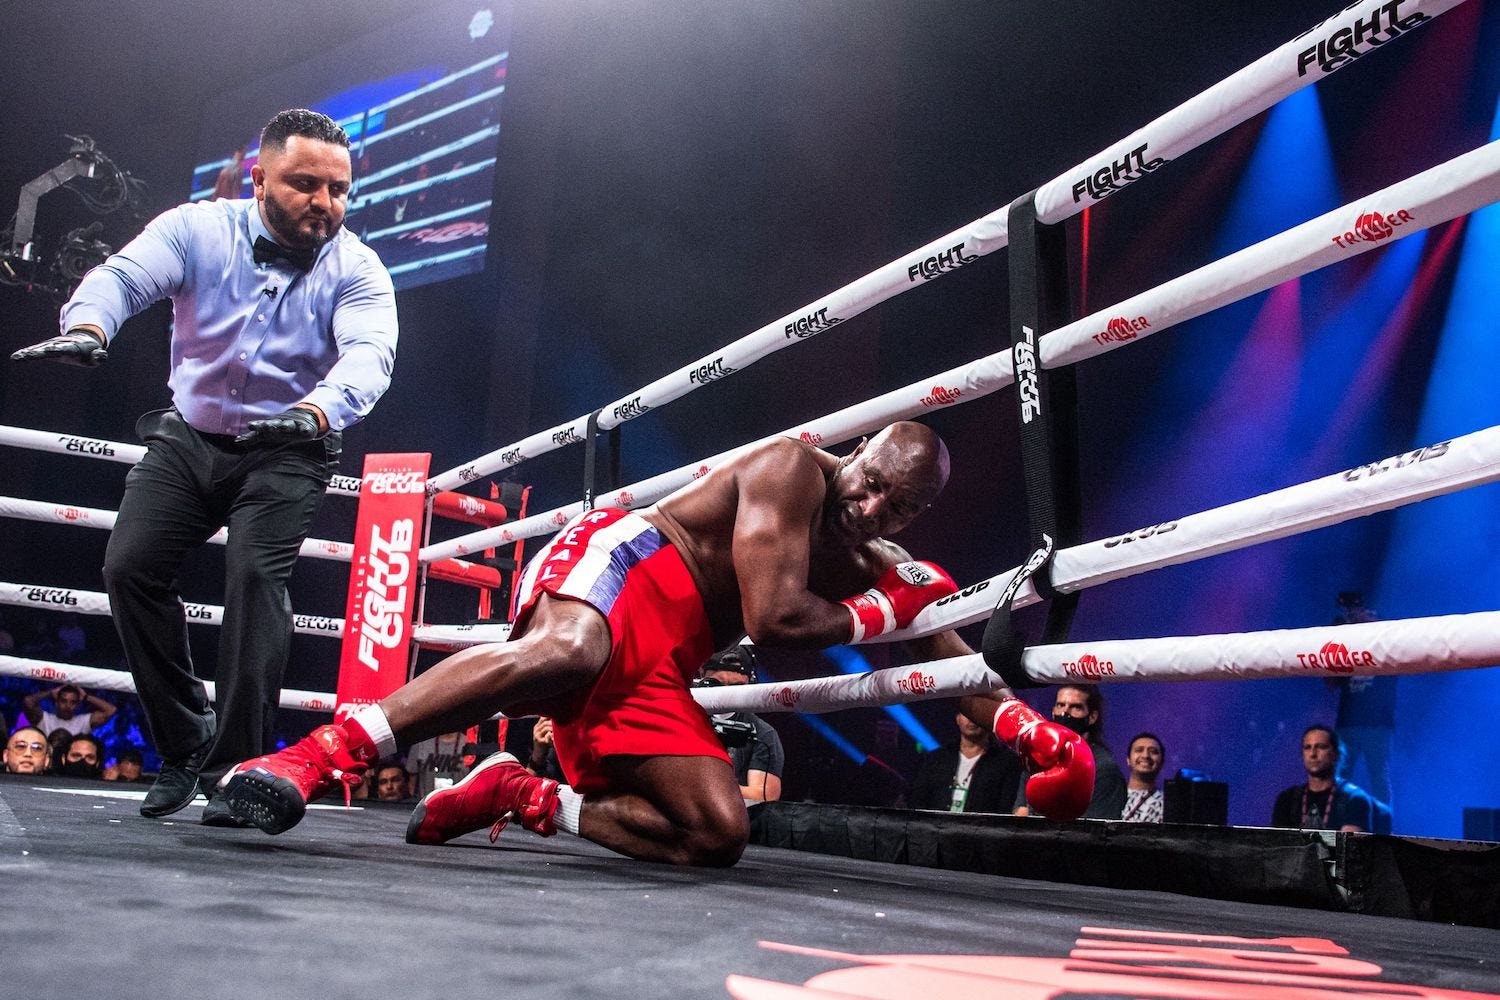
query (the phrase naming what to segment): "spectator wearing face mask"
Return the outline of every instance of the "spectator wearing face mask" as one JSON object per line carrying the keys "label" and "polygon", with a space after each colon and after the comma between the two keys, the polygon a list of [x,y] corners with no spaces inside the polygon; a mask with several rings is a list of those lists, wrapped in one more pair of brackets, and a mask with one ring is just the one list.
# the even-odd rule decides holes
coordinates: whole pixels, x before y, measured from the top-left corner
{"label": "spectator wearing face mask", "polygon": [[[1103,721],[1103,695],[1095,684],[1080,684],[1060,686],[1055,698],[1051,719],[1084,737],[1093,753],[1095,762],[1094,790],[1083,818],[1119,820],[1126,800],[1126,784],[1115,756],[1102,739]],[[1026,798],[1024,781],[1017,794],[1015,815],[1029,815],[1033,812]]]}
{"label": "spectator wearing face mask", "polygon": [[68,745],[63,758],[55,770],[58,775],[70,777],[101,779],[103,775],[104,748],[102,742],[91,734],[80,734],[74,736]]}

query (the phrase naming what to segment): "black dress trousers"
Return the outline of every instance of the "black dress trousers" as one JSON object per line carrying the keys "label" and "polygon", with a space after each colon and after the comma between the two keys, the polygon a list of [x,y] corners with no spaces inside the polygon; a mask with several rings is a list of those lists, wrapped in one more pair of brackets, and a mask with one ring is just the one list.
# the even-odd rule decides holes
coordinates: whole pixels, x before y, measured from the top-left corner
{"label": "black dress trousers", "polygon": [[[292,618],[287,583],[338,460],[341,438],[336,432],[316,441],[277,445],[236,444],[232,436],[205,434],[191,427],[174,408],[145,414],[136,429],[149,450],[128,475],[117,521],[107,547],[103,572],[115,623],[157,750],[165,759],[183,758],[213,740],[202,774],[206,785],[241,761],[272,750],[274,716],[291,644]],[[226,525],[230,529],[225,554],[225,605],[215,680],[217,716],[193,667],[177,576],[186,556]]]}

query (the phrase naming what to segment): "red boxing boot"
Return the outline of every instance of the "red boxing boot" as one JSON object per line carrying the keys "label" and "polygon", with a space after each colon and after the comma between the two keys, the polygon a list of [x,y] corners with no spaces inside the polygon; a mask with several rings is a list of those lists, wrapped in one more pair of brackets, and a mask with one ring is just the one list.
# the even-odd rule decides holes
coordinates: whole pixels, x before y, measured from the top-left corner
{"label": "red boxing boot", "polygon": [[490,839],[493,843],[513,816],[527,829],[544,836],[555,835],[554,816],[558,807],[558,782],[531,775],[511,754],[502,752],[489,756],[459,782],[450,787],[432,791],[418,803],[409,822],[405,839],[407,843],[436,845],[485,827],[490,827]]}
{"label": "red boxing boot", "polygon": [[343,787],[346,806],[352,789],[358,786],[370,762],[358,758],[350,749],[348,735],[340,724],[317,727],[309,736],[278,752],[245,761],[229,771],[220,782],[221,796],[233,815],[254,825],[268,834],[279,834],[300,822],[308,804],[336,786]]}

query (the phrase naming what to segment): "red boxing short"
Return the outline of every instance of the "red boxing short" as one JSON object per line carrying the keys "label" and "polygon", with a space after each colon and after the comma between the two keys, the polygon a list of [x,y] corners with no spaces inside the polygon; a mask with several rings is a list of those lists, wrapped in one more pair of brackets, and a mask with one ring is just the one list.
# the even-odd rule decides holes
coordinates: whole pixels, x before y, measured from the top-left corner
{"label": "red boxing short", "polygon": [[713,639],[700,594],[678,552],[648,521],[618,508],[589,510],[572,521],[528,564],[519,587],[520,606],[512,636],[521,636],[541,592],[587,603],[606,617],[611,631],[611,655],[603,671],[591,687],[525,706],[523,710],[553,717],[555,748],[568,783],[582,794],[606,789],[602,760],[610,755],[707,756],[729,760],[705,713],[692,698],[689,683],[713,651]]}

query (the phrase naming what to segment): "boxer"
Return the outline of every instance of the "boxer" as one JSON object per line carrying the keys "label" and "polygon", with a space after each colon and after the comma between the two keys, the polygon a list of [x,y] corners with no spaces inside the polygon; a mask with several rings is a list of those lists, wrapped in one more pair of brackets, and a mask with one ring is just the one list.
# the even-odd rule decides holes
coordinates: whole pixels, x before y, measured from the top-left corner
{"label": "boxer", "polygon": [[[934,501],[949,477],[948,449],[934,432],[920,424],[900,421],[840,457],[787,437],[746,448],[695,483],[637,514],[605,508],[580,514],[535,556],[520,581],[519,611],[509,642],[473,647],[449,657],[388,697],[282,751],[244,762],[226,775],[222,787],[231,811],[271,834],[298,823],[308,801],[337,786],[356,784],[372,762],[414,742],[466,727],[493,714],[550,716],[566,785],[530,775],[510,754],[492,755],[458,784],[421,800],[407,829],[408,842],[435,844],[490,825],[494,836],[510,817],[543,836],[562,829],[637,859],[723,867],[737,862],[748,839],[748,817],[732,768],[702,709],[692,699],[688,683],[711,653],[745,634],[762,646],[820,648],[882,634],[907,625],[922,608],[958,589],[946,573],[888,541]],[[962,704],[1038,770],[1031,781],[1061,819],[1079,784],[1086,802],[1093,772],[1076,736],[1016,701],[970,697]],[[913,654],[932,660],[972,652],[953,632],[912,640]]]}

